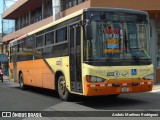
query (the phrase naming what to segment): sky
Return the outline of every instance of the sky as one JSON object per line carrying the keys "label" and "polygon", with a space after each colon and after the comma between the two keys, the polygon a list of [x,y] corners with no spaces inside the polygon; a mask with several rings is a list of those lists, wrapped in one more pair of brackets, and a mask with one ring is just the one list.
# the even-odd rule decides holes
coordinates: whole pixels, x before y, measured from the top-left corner
{"label": "sky", "polygon": [[2,27],[1,23],[2,25],[1,19],[1,15],[3,11],[3,0],[0,0],[0,33],[2,32],[2,28],[1,25]]}
{"label": "sky", "polygon": [[[1,16],[3,12],[3,0],[0,0],[0,33],[2,33],[2,21]],[[7,9],[8,8],[16,2],[14,1],[18,1],[16,0],[6,0],[5,4],[6,2],[6,5]]]}

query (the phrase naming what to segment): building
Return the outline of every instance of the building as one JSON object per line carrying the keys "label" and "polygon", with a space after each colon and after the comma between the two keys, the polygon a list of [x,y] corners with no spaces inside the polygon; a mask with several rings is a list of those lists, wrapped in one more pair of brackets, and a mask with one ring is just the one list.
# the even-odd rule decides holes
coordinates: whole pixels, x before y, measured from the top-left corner
{"label": "building", "polygon": [[3,13],[2,18],[5,19],[11,19],[15,20],[15,32],[12,33],[4,36],[3,39],[3,43],[7,43],[12,40],[25,34],[36,29],[53,21],[61,18],[72,13],[73,12],[77,11],[83,8],[92,7],[107,7],[126,8],[140,10],[144,10],[148,12],[150,16],[151,32],[150,31],[151,41],[151,46],[152,58],[155,68],[155,82],[160,82],[160,6],[160,0],[154,0],[154,2],[151,0],[18,0],[16,3]]}

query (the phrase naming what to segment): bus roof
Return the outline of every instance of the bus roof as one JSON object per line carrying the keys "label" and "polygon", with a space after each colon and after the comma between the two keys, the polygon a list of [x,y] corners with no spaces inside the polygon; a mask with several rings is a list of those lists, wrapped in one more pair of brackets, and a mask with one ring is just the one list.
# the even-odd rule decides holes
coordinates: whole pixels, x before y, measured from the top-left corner
{"label": "bus roof", "polygon": [[115,12],[113,11],[118,12],[126,12],[131,13],[144,14],[149,14],[145,11],[132,9],[120,8],[104,7],[91,7],[89,8],[85,8],[84,11],[102,11],[106,10],[104,11]]}
{"label": "bus roof", "polygon": [[82,9],[76,12],[64,17],[65,18],[62,18],[56,21],[53,21],[53,22],[46,25],[33,31],[28,33],[28,35],[32,35],[43,30],[45,30],[45,29],[57,24],[58,24],[64,21],[74,17],[83,13],[83,11],[93,11],[91,10],[95,11],[93,10],[100,11],[105,11],[103,10],[107,11],[111,11],[114,12],[112,11],[124,12],[133,13],[142,14],[146,14],[147,16],[147,12],[143,11],[130,9],[118,8],[103,7],[90,7],[92,8],[88,8]]}

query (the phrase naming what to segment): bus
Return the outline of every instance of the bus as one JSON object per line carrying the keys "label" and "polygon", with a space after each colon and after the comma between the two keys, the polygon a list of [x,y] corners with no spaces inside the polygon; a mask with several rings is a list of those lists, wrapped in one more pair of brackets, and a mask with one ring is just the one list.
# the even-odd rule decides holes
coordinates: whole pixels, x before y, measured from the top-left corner
{"label": "bus", "polygon": [[154,83],[153,80],[153,66],[150,55],[150,30],[149,17],[147,13],[143,11],[115,8],[96,8],[92,7],[83,9],[71,14],[26,34],[10,42],[9,45],[10,70],[12,75],[13,75],[14,81],[19,82],[21,89],[25,89],[28,86],[32,86],[55,90],[57,90],[59,97],[63,100],[69,100],[72,94],[76,94],[86,96],[111,96],[116,97],[121,94],[138,93],[151,91]]}

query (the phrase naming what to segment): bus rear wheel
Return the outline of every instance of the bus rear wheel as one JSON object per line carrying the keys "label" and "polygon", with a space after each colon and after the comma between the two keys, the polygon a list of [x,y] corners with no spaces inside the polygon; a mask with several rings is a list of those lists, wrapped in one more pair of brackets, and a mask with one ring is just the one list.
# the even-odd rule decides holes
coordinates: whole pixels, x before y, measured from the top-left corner
{"label": "bus rear wheel", "polygon": [[23,90],[27,89],[26,88],[26,85],[24,85],[23,76],[23,74],[21,72],[19,79],[20,88]]}
{"label": "bus rear wheel", "polygon": [[58,93],[60,98],[65,101],[68,101],[70,97],[70,94],[67,88],[66,89],[66,84],[65,77],[64,76],[60,76],[58,80]]}
{"label": "bus rear wheel", "polygon": [[118,94],[110,94],[112,95],[108,95],[108,97],[112,98],[116,98],[120,95]]}

